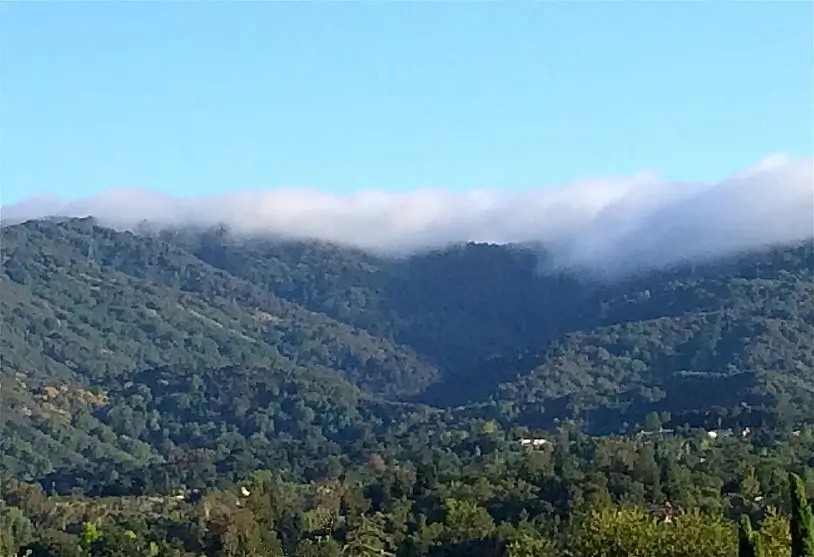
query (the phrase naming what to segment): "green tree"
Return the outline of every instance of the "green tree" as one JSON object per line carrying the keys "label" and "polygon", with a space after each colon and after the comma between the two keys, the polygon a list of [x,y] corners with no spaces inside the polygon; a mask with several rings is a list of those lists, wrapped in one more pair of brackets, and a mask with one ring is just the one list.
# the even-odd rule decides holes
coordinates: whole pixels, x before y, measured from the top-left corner
{"label": "green tree", "polygon": [[107,527],[102,530],[100,535],[91,542],[88,553],[89,557],[158,557],[160,550],[155,541],[146,541],[131,530],[124,530],[119,528]]}
{"label": "green tree", "polygon": [[573,541],[574,555],[581,557],[732,557],[737,547],[731,525],[718,516],[692,512],[680,513],[669,521],[650,515],[639,507],[610,507],[590,512],[580,523]]}
{"label": "green tree", "polygon": [[762,557],[760,538],[758,534],[753,530],[750,518],[746,515],[743,515],[740,520],[738,534],[738,557]]}
{"label": "green tree", "polygon": [[740,481],[740,493],[746,500],[751,502],[761,494],[761,487],[754,468],[751,464],[747,464],[742,471]]}
{"label": "green tree", "polygon": [[0,557],[7,557],[16,556],[20,548],[30,542],[32,538],[33,530],[32,524],[19,508],[7,506],[0,500]]}
{"label": "green tree", "polygon": [[460,542],[472,540],[484,539],[491,535],[495,528],[494,520],[486,509],[473,502],[449,498],[444,503],[445,517],[444,522],[445,534],[450,542]]}
{"label": "green tree", "polygon": [[552,557],[557,554],[557,547],[554,542],[546,538],[526,532],[523,532],[507,544],[506,557]]}
{"label": "green tree", "polygon": [[348,532],[347,539],[343,549],[342,554],[348,557],[393,557],[392,543],[386,531],[386,517],[379,512],[374,515],[363,517],[358,527]]}
{"label": "green tree", "polygon": [[814,557],[814,515],[811,507],[807,500],[804,483],[798,475],[790,472],[789,476],[791,507],[791,520],[790,524],[791,540],[791,557]]}
{"label": "green tree", "polygon": [[85,522],[83,525],[82,531],[79,542],[80,546],[85,552],[89,554],[94,543],[101,538],[101,533],[96,524],[89,522]]}
{"label": "green tree", "polygon": [[790,539],[790,526],[788,517],[782,515],[773,508],[769,508],[762,520],[758,534],[760,537],[760,546],[766,557],[789,557],[791,552]]}

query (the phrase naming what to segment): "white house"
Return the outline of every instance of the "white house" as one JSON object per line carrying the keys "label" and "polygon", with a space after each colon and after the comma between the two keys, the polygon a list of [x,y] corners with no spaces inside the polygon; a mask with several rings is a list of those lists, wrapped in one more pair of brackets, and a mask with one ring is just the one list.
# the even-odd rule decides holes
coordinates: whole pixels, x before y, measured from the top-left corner
{"label": "white house", "polygon": [[538,447],[543,446],[549,443],[548,439],[540,438],[520,438],[520,444],[524,446],[529,446]]}

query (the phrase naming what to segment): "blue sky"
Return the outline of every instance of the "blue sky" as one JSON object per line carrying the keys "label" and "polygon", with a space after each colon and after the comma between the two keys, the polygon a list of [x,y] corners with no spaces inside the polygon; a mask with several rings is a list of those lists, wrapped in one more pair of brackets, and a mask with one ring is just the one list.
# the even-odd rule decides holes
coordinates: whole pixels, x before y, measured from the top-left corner
{"label": "blue sky", "polygon": [[77,198],[112,188],[134,187],[186,195],[256,188],[305,187],[335,192],[377,189],[401,191],[432,187],[460,190],[486,188],[519,190],[556,185],[591,176],[615,177],[652,169],[666,179],[715,180],[748,166],[774,151],[809,157],[814,149],[814,44],[811,2],[630,2],[574,3],[534,2],[187,2],[24,2],[0,4],[0,53],[2,156],[0,183],[4,205],[39,192]]}

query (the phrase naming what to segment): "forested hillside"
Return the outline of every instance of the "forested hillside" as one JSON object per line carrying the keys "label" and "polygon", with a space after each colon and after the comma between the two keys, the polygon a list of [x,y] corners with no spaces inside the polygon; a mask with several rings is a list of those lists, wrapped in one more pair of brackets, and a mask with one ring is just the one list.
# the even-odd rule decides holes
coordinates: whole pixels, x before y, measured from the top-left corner
{"label": "forested hillside", "polygon": [[[308,424],[320,451],[326,451],[322,429],[353,422],[371,438],[392,433],[378,423],[438,415],[421,405],[455,409],[445,419],[495,418],[505,426],[551,427],[564,419],[577,420],[588,432],[628,432],[655,412],[667,426],[759,425],[801,421],[814,412],[807,393],[814,389],[814,263],[811,243],[780,247],[608,282],[586,275],[546,271],[545,252],[527,247],[471,244],[392,260],[329,244],[234,238],[224,229],[133,234],[100,227],[91,218],[61,221],[34,221],[2,228],[2,365],[7,407],[19,409],[6,418],[15,450],[5,453],[32,476],[79,464],[100,453],[145,463],[168,456],[171,448],[211,447],[259,437],[280,442],[275,427],[255,414],[261,410],[284,431],[285,419]],[[191,417],[183,412],[203,404],[209,411],[194,418],[200,434],[187,435]],[[294,391],[276,386],[286,376],[299,385]],[[373,422],[360,418],[360,410],[377,416]],[[244,374],[243,384],[232,384],[238,371]],[[172,393],[182,401],[161,402]],[[332,451],[346,457],[346,446]]]}
{"label": "forested hillside", "polygon": [[[787,509],[785,473],[809,464],[814,414],[814,253],[812,243],[774,247],[609,280],[586,271],[551,269],[543,247],[469,244],[393,259],[331,244],[234,237],[226,229],[120,232],[86,219],[33,221],[2,227],[0,291],[0,465],[7,478],[6,501],[58,538],[68,525],[96,520],[117,505],[152,505],[156,523],[127,526],[154,541],[179,512],[202,530],[183,534],[183,551],[223,555],[332,555],[371,528],[388,539],[385,549],[401,555],[505,555],[553,555],[572,520],[634,520],[626,515],[601,514],[608,504],[631,504],[646,513],[667,503],[706,516],[682,521],[735,520],[743,512],[762,522],[771,506]],[[290,512],[253,498],[245,508],[254,518],[226,513],[216,526],[210,509],[233,503],[213,500],[207,509],[167,498],[176,491],[198,490],[228,500],[241,481],[252,481],[257,493],[294,498]],[[224,553],[226,531],[251,527],[276,531],[268,552]],[[338,534],[317,548],[317,514],[335,503]],[[318,503],[305,490],[334,481],[337,501]],[[41,488],[41,505],[21,502],[14,492]],[[724,555],[737,539],[710,534],[722,543],[705,554]],[[532,450],[519,444],[521,438],[542,439]],[[38,555],[63,555],[39,544]],[[713,527],[732,534],[732,521]],[[717,441],[701,430],[722,431]]]}

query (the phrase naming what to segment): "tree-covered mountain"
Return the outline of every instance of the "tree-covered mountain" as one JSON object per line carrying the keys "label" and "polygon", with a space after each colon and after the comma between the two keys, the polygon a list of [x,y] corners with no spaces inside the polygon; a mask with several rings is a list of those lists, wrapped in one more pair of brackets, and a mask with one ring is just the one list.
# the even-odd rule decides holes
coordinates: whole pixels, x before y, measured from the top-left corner
{"label": "tree-covered mountain", "polygon": [[639,426],[788,426],[814,416],[810,393],[814,386],[814,259],[811,242],[782,246],[608,280],[583,272],[549,270],[545,251],[536,246],[465,245],[393,259],[331,244],[233,237],[225,229],[123,232],[106,228],[89,219],[31,221],[2,228],[0,379],[3,466],[24,477],[62,485],[85,477],[125,491],[146,473],[157,486],[188,458],[203,459],[215,484],[261,467],[280,469],[294,477],[321,477],[377,454],[408,458],[454,442],[461,431],[474,431],[490,419],[504,427],[552,428],[567,419],[594,433],[628,432]]}

